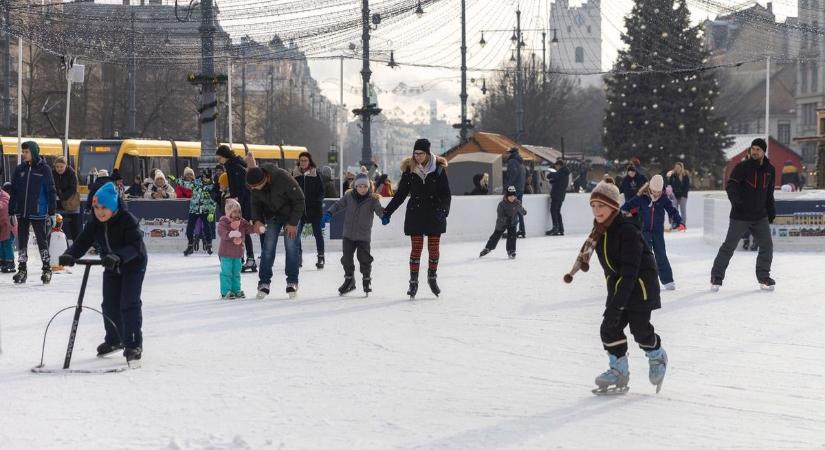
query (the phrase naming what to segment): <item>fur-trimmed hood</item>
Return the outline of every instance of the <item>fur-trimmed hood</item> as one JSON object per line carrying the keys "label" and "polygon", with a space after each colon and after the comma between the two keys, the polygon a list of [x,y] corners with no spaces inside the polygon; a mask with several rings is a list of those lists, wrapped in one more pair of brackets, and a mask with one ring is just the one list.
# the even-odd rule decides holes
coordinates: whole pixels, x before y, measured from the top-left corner
{"label": "fur-trimmed hood", "polygon": [[[412,170],[414,165],[414,161],[413,157],[408,157],[401,161],[401,169],[402,173]],[[448,167],[448,161],[444,157],[432,155],[436,157],[436,165],[444,168]]]}
{"label": "fur-trimmed hood", "polygon": [[[378,194],[374,192],[370,191],[368,195],[368,197],[369,197],[375,200],[380,200],[381,196]],[[355,198],[356,193],[354,189],[347,189],[349,190],[345,191],[345,195],[351,195]]]}
{"label": "fur-trimmed hood", "polygon": [[306,172],[302,172],[300,168],[301,167],[295,166],[292,171],[292,176],[294,177],[305,176],[314,177],[318,176],[317,172],[317,168],[313,167],[312,167],[308,170]]}

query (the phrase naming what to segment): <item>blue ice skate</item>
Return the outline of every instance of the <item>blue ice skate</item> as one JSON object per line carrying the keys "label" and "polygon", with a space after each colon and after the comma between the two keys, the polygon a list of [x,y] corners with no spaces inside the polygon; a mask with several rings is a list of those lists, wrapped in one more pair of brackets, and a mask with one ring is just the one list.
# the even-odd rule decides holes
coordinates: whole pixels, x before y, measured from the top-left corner
{"label": "blue ice skate", "polygon": [[667,354],[663,348],[659,348],[658,350],[650,351],[646,352],[646,355],[649,360],[649,379],[651,383],[657,387],[656,392],[659,393],[665,376],[668,361]]}
{"label": "blue ice skate", "polygon": [[609,356],[609,364],[610,368],[595,379],[598,388],[591,391],[597,395],[613,395],[626,393],[629,389],[627,385],[629,381],[629,375],[628,360],[626,355],[619,358],[611,354]]}

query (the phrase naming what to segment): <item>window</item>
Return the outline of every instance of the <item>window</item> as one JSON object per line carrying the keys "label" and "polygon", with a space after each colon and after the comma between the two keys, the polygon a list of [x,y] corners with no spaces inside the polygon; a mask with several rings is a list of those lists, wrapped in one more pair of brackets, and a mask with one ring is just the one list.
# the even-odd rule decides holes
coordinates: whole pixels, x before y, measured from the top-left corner
{"label": "window", "polygon": [[583,63],[584,61],[584,54],[583,47],[576,47],[575,52],[575,62],[578,63]]}
{"label": "window", "polygon": [[800,93],[807,93],[808,89],[808,78],[807,63],[800,63],[800,75],[801,79],[800,86]]}
{"label": "window", "polygon": [[818,84],[818,67],[816,62],[811,62],[810,65],[811,69],[811,73],[810,86],[811,92],[818,92],[819,89]]}
{"label": "window", "polygon": [[816,125],[816,103],[806,103],[802,105],[802,114],[801,121],[803,126],[810,127]]}
{"label": "window", "polygon": [[588,25],[587,28],[587,32],[588,34],[592,34],[592,30],[590,25]]}
{"label": "window", "polygon": [[781,144],[788,145],[791,143],[791,127],[790,123],[778,123],[778,139]]}
{"label": "window", "polygon": [[816,20],[812,22],[811,29],[811,37],[812,35],[811,44],[812,48],[817,48],[818,46],[819,39],[818,20],[817,22]]}
{"label": "window", "polygon": [[569,24],[567,27],[567,32],[569,35],[572,31],[572,28]]}

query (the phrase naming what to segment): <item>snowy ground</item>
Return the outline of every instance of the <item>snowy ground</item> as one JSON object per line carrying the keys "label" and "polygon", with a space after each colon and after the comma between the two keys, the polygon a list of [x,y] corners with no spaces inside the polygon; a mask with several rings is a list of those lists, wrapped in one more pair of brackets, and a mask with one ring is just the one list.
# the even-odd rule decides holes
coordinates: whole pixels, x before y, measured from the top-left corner
{"label": "snowy ground", "polygon": [[[446,235],[440,274],[443,296],[435,301],[424,284],[419,301],[405,299],[407,248],[377,249],[373,297],[336,296],[342,277],[337,254],[328,254],[328,269],[302,271],[300,297],[290,302],[283,293],[282,256],[277,259],[274,295],[264,301],[217,301],[217,259],[204,256],[153,255],[144,291],[144,368],[115,374],[34,375],[28,370],[38,362],[43,328],[54,311],[74,303],[81,276],[77,267],[73,275],[57,275],[49,288],[32,281],[24,287],[12,286],[10,274],[0,278],[0,312],[3,352],[0,356],[0,449],[90,448],[202,449],[284,448],[357,449],[390,448],[670,448],[825,448],[825,309],[821,253],[777,254],[774,259],[777,292],[760,293],[753,276],[755,254],[736,252],[723,291],[708,293],[709,269],[717,248],[705,245],[698,230],[667,237],[679,291],[663,293],[663,307],[652,319],[671,358],[668,376],[658,396],[647,380],[647,363],[640,349],[631,346],[631,391],[625,397],[595,397],[590,393],[593,378],[607,367],[598,332],[604,295],[600,273],[579,274],[571,286],[562,282],[584,237],[521,239],[518,260],[508,261],[502,248],[481,260],[476,257],[483,244],[451,243]],[[84,312],[75,351],[75,362],[90,360],[103,334],[99,318]],[[68,314],[57,320],[47,350],[47,361],[61,362],[71,318]],[[86,304],[98,307],[100,275],[93,275]],[[251,295],[257,280],[254,275],[244,275],[244,286]]]}

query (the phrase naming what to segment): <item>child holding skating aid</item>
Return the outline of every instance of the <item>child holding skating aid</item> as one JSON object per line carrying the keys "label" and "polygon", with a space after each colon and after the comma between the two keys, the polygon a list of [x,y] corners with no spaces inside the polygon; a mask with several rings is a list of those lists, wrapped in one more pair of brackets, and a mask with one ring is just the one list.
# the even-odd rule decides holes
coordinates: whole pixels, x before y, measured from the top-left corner
{"label": "child holding skating aid", "polygon": [[74,266],[75,260],[82,257],[94,244],[99,249],[101,261],[104,268],[102,288],[103,292],[102,312],[104,316],[105,341],[96,348],[99,357],[125,348],[124,355],[130,365],[138,363],[142,355],[142,309],[141,294],[148,258],[138,220],[124,208],[114,184],[109,182],[96,191],[92,199],[93,215],[69,249],[59,257],[60,266]]}
{"label": "child holding skating aid", "polygon": [[255,230],[253,225],[241,217],[241,205],[234,199],[225,199],[225,213],[218,222],[217,229],[217,234],[220,240],[218,252],[221,266],[220,279],[220,288],[221,298],[228,299],[245,298],[245,294],[241,288],[241,275],[242,258],[244,254],[244,240],[246,235],[262,231]]}
{"label": "child holding skating aid", "polygon": [[517,191],[515,186],[509,186],[502,200],[498,205],[497,210],[497,218],[494,231],[490,237],[485,247],[481,252],[479,257],[483,257],[495,249],[500,239],[505,231],[507,232],[506,245],[506,250],[509,258],[513,260],[516,256],[516,243],[517,239],[516,226],[519,213],[526,216],[527,212],[517,198]]}
{"label": "child holding skating aid", "polygon": [[353,183],[354,188],[348,191],[334,204],[329,208],[322,218],[322,228],[326,225],[337,212],[344,211],[343,244],[343,255],[341,259],[345,274],[345,281],[339,288],[339,294],[343,295],[356,289],[354,278],[355,267],[353,258],[356,253],[362,275],[362,284],[364,291],[367,296],[371,291],[371,266],[374,259],[370,253],[371,230],[373,223],[373,214],[379,218],[383,217],[384,209],[379,200],[380,196],[372,192],[370,182],[366,174],[360,174],[355,179]]}
{"label": "child holding skating aid", "polygon": [[649,381],[660,390],[666,371],[667,355],[661,345],[661,340],[650,323],[651,311],[661,307],[655,261],[651,250],[645,245],[638,222],[620,211],[620,191],[609,177],[597,185],[591,193],[590,203],[594,219],[593,229],[583,245],[571,271],[564,276],[564,282],[571,283],[577,270],[588,271],[590,258],[595,250],[605,273],[608,293],[600,332],[603,345],[609,356],[609,369],[596,378],[597,389],[593,390],[596,395],[622,393],[628,391],[629,373],[627,353],[628,346],[624,328],[629,325],[635,340],[645,352],[649,362]]}

